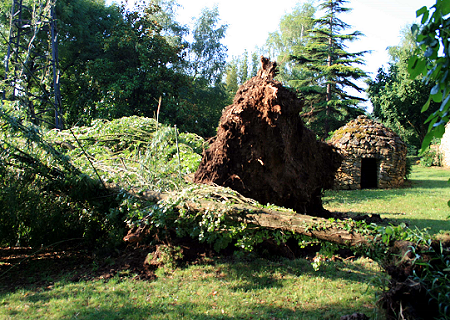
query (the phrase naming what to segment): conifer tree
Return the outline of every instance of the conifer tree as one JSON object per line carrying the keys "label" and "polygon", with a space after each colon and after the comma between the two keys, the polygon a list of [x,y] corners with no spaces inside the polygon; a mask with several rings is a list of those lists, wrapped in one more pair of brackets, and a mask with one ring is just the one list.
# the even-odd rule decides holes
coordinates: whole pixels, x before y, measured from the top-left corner
{"label": "conifer tree", "polygon": [[234,95],[238,89],[239,86],[238,81],[238,67],[237,63],[239,63],[234,59],[227,65],[225,85],[226,83],[226,89],[230,96],[234,97]]}
{"label": "conifer tree", "polygon": [[308,125],[324,140],[331,131],[335,130],[356,116],[363,113],[362,109],[357,107],[358,103],[365,100],[348,92],[349,88],[360,93],[364,90],[355,82],[367,78],[366,74],[358,65],[364,64],[362,57],[367,51],[354,53],[347,52],[346,42],[351,42],[363,35],[358,30],[348,34],[343,32],[351,26],[338,18],[339,14],[351,11],[351,9],[343,6],[349,1],[345,0],[323,0],[319,5],[319,10],[325,12],[323,16],[314,20],[313,27],[308,33],[309,38],[304,46],[297,46],[295,51],[290,58],[299,65],[301,70],[295,86],[304,96],[307,103],[302,114]]}

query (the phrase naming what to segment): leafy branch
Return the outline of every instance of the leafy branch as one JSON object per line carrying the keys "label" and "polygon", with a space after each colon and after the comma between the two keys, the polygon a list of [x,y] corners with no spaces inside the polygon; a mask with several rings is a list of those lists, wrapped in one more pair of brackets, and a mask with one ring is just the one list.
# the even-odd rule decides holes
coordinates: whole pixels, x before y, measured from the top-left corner
{"label": "leafy branch", "polygon": [[429,99],[422,108],[422,112],[427,111],[431,101],[441,104],[439,109],[433,112],[425,122],[429,123],[428,130],[422,144],[422,152],[426,149],[434,137],[441,138],[445,129],[445,124],[449,121],[450,117],[449,111],[450,107],[450,47],[449,43],[450,35],[450,2],[445,0],[437,0],[435,5],[432,6],[433,12],[425,6],[416,11],[417,17],[422,17],[420,26],[415,23],[412,27],[412,32],[416,35],[416,39],[418,46],[414,55],[408,60],[408,68],[412,80],[422,74],[425,84],[432,83],[433,85],[430,91]]}

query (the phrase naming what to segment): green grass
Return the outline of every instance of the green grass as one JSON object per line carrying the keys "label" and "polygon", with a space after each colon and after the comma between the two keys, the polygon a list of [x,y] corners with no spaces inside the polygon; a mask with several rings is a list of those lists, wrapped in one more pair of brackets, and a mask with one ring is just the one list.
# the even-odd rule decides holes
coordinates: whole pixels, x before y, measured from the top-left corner
{"label": "green grass", "polygon": [[414,166],[409,180],[404,187],[396,189],[372,189],[345,191],[341,190],[326,191],[323,199],[325,208],[331,211],[346,212],[360,214],[380,214],[382,218],[391,219],[399,223],[404,222],[412,228],[416,227],[420,229],[429,228],[430,233],[435,234],[441,231],[450,231],[450,209],[447,203],[450,199],[450,170],[437,167],[432,167],[428,168],[419,166]]}
{"label": "green grass", "polygon": [[270,261],[257,258],[251,260],[215,260],[211,263],[180,268],[153,281],[136,281],[129,278],[115,278],[107,282],[95,281],[74,283],[58,282],[49,287],[31,289],[21,289],[15,292],[0,294],[0,319],[199,319],[338,319],[343,315],[357,312],[363,312],[373,319],[377,318],[374,307],[376,286],[371,281],[381,274],[376,263],[369,259],[361,258],[354,262],[342,261],[330,262],[316,273],[306,259]]}

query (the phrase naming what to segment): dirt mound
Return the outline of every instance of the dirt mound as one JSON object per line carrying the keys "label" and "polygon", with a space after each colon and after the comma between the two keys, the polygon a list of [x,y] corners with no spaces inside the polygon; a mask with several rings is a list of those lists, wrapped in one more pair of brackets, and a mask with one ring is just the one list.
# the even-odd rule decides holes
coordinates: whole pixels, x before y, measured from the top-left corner
{"label": "dirt mound", "polygon": [[304,126],[299,115],[304,102],[293,92],[284,87],[280,82],[273,80],[277,64],[261,57],[262,66],[257,75],[240,87],[236,94],[233,104],[225,108],[221,117],[217,135],[212,141],[208,149],[204,151],[202,161],[193,182],[219,185],[229,187],[264,204],[269,203],[294,209],[299,213],[320,216],[327,216],[327,212],[323,209],[321,198],[321,190],[332,187],[335,173],[341,162],[342,158],[332,146],[316,140],[315,134]]}

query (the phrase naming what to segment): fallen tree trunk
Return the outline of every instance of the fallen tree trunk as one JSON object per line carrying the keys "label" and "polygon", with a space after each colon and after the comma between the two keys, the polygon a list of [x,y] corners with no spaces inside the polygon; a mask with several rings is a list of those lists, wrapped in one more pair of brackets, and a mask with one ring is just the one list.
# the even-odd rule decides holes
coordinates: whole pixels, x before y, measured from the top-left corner
{"label": "fallen tree trunk", "polygon": [[[349,227],[352,222],[346,221],[331,221],[323,218],[306,215],[298,214],[293,211],[285,209],[270,209],[259,206],[246,203],[234,204],[202,199],[198,201],[183,201],[178,205],[174,206],[178,209],[185,209],[193,212],[218,211],[226,209],[228,218],[232,221],[239,222],[244,222],[250,225],[272,229],[278,229],[285,230],[342,245],[351,246],[369,245],[371,238],[370,236],[365,236],[356,232],[349,231]],[[131,189],[130,193],[141,199],[154,202],[166,201],[174,197],[174,194],[149,191],[143,192],[136,192]],[[136,230],[129,233],[124,239],[140,238],[135,234]]]}

